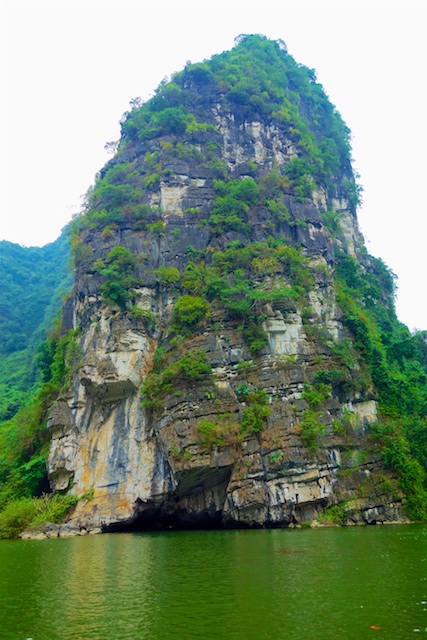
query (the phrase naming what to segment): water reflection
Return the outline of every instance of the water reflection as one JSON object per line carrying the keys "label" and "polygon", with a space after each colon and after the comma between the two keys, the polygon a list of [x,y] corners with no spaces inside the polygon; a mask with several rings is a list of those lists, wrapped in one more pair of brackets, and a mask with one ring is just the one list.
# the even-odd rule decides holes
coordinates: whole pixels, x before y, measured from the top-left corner
{"label": "water reflection", "polygon": [[360,640],[374,633],[377,640],[412,638],[415,633],[427,635],[427,526],[408,526],[318,530],[220,531],[120,534],[61,540],[0,542],[0,637],[5,640],[106,640],[189,640],[193,639],[262,640],[300,640],[305,637],[315,640]]}
{"label": "water reflection", "polygon": [[149,635],[152,621],[157,614],[157,610],[153,588],[153,560],[152,539],[144,537],[138,540],[131,536],[110,535],[97,538],[85,538],[80,541],[70,540],[66,558],[66,568],[63,585],[64,601],[63,619],[59,620],[60,628],[56,630],[60,638],[64,628],[73,631],[67,637],[74,639],[102,637],[100,630],[119,630],[120,637],[132,639],[139,637],[140,626]]}

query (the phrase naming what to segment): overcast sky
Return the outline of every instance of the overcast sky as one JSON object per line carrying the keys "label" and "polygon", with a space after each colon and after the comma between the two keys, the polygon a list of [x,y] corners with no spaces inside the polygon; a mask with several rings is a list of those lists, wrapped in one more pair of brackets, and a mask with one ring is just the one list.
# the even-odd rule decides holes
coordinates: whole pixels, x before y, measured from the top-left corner
{"label": "overcast sky", "polygon": [[351,0],[247,1],[243,0],[149,1],[62,0],[42,1],[1,0],[1,215],[0,238],[28,246],[51,243],[81,206],[81,199],[108,157],[103,145],[119,138],[119,120],[133,97],[148,98],[163,78],[182,68],[189,59],[195,63],[232,47],[234,38],[241,33],[260,33],[286,42],[290,54],[299,62],[317,70],[318,79],[352,131],[354,164],[364,188],[363,202],[358,219],[370,253],[383,259],[398,276],[398,316],[411,328],[427,329],[427,53],[427,18],[425,1]]}

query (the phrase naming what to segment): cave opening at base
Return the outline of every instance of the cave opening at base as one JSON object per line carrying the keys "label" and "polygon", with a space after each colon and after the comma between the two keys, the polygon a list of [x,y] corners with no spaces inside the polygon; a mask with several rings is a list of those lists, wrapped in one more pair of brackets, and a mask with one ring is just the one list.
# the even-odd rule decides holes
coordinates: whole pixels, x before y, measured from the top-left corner
{"label": "cave opening at base", "polygon": [[217,530],[236,527],[233,523],[229,526],[228,518],[224,518],[224,506],[226,499],[226,490],[230,480],[232,468],[230,464],[221,467],[195,468],[178,471],[174,474],[177,484],[174,493],[159,501],[150,500],[146,501],[137,498],[135,502],[135,510],[132,518],[104,526],[103,531],[108,532],[166,531],[171,530]]}
{"label": "cave opening at base", "polygon": [[165,513],[158,511],[146,511],[129,520],[110,524],[104,527],[103,531],[108,533],[119,532],[169,531],[178,530],[221,530],[227,528],[222,521],[222,512],[220,511],[213,514],[207,513],[194,516],[184,513],[177,514]]}
{"label": "cave opening at base", "polygon": [[232,521],[223,522],[221,511],[216,518],[208,517],[204,517],[199,515],[195,518],[156,514],[151,517],[146,515],[136,517],[135,519],[106,525],[102,528],[104,533],[127,533],[150,532],[181,531],[215,531],[259,529],[268,529],[287,528],[290,523],[267,522],[260,524],[255,522],[251,523]]}
{"label": "cave opening at base", "polygon": [[150,532],[183,531],[223,531],[257,529],[283,529],[294,526],[302,523],[290,522],[277,522],[267,521],[262,524],[255,522],[223,521],[221,512],[219,512],[217,517],[213,518],[209,516],[204,517],[199,515],[195,518],[170,515],[165,515],[157,514],[150,516],[146,514],[139,516],[134,519],[110,524],[103,527],[103,533],[127,533]]}
{"label": "cave opening at base", "polygon": [[272,529],[292,527],[300,523],[293,519],[289,521],[274,521],[268,520],[262,523],[254,521],[237,521],[224,516],[223,511],[206,511],[195,514],[182,511],[173,512],[156,509],[146,509],[130,519],[106,525],[102,528],[104,533],[120,533],[180,531],[235,530],[260,529]]}

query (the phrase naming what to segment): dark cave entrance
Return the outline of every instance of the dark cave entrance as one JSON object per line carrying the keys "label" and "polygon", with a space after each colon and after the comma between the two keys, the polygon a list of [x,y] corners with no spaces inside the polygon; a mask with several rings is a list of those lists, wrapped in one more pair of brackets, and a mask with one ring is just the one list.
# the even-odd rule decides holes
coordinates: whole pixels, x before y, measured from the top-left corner
{"label": "dark cave entrance", "polygon": [[109,532],[166,531],[171,530],[216,530],[230,528],[224,523],[223,514],[227,488],[231,474],[231,465],[220,467],[201,467],[183,470],[174,473],[177,483],[175,491],[160,502],[151,501],[145,502],[138,499],[135,504],[135,511],[133,517],[126,521],[115,523],[104,527],[104,531]]}
{"label": "dark cave entrance", "polygon": [[112,524],[105,527],[104,531],[108,533],[117,532],[133,532],[156,531],[199,530],[219,530],[225,528],[222,519],[222,511],[216,512],[215,514],[203,513],[193,516],[187,513],[170,513],[159,511],[146,510],[130,520]]}

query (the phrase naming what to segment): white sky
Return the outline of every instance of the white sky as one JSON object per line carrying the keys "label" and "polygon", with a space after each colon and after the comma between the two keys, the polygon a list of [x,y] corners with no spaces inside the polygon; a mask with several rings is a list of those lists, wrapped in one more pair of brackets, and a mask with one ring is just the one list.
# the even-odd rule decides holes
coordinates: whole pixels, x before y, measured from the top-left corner
{"label": "white sky", "polygon": [[39,1],[1,0],[1,212],[0,238],[28,246],[41,245],[55,240],[63,227],[79,209],[82,197],[109,156],[104,149],[105,142],[119,139],[119,120],[133,97],[148,98],[163,78],[182,68],[188,59],[195,63],[232,47],[234,38],[241,33],[261,33],[273,39],[283,38],[295,60],[317,70],[318,79],[353,133],[353,154],[364,190],[364,202],[358,217],[370,253],[383,259],[398,276],[398,316],[411,328],[427,329],[427,214],[426,207],[427,147],[427,6],[424,1],[356,0],[211,1],[71,0]]}

